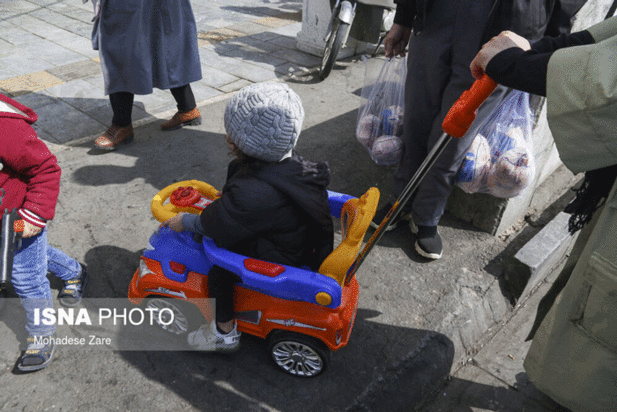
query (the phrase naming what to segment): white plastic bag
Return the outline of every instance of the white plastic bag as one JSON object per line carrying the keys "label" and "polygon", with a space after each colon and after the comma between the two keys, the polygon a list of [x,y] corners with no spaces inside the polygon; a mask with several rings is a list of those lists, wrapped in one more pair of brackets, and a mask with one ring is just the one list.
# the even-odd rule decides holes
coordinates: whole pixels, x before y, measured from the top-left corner
{"label": "white plastic bag", "polygon": [[375,65],[382,60],[373,59],[367,60],[365,66],[365,79],[361,94],[362,102],[359,110],[356,131],[357,140],[368,150],[374,162],[380,165],[391,165],[399,162],[403,152],[403,144],[401,137],[403,132],[404,90],[406,74],[406,58],[394,57],[385,61],[378,73]]}
{"label": "white plastic bag", "polygon": [[529,93],[513,90],[507,95],[502,103],[487,117],[479,128],[475,137],[456,176],[455,183],[467,193],[487,193],[500,198],[511,198],[517,196],[532,183],[535,175],[535,163],[532,140],[533,115],[529,105]]}

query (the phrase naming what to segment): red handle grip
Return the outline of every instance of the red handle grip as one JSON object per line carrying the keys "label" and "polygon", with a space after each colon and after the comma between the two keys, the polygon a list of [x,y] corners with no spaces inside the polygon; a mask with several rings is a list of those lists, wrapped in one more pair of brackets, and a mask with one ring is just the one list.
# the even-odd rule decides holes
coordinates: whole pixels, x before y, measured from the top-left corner
{"label": "red handle grip", "polygon": [[458,138],[463,137],[475,119],[477,110],[479,107],[493,91],[496,87],[497,83],[485,74],[481,79],[474,82],[470,89],[463,93],[450,109],[442,124],[442,129],[449,135]]}
{"label": "red handle grip", "polygon": [[19,220],[14,221],[13,225],[14,227],[14,231],[17,233],[21,233],[23,232],[25,228],[25,224],[23,220],[21,219]]}

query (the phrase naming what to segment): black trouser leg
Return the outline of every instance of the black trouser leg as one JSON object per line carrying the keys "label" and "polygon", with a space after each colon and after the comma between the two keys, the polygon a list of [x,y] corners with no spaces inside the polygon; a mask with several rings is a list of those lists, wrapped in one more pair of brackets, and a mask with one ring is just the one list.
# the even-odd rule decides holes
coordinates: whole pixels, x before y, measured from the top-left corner
{"label": "black trouser leg", "polygon": [[122,127],[128,127],[132,122],[132,107],[134,100],[134,95],[129,92],[118,92],[109,94],[109,97],[113,113],[112,123],[117,126]]}
{"label": "black trouser leg", "polygon": [[189,83],[187,85],[175,88],[170,89],[170,90],[176,101],[179,112],[187,112],[192,110],[196,107],[196,103],[194,95]]}
{"label": "black trouser leg", "polygon": [[209,297],[215,299],[216,313],[215,312],[216,322],[221,323],[226,323],[234,319],[233,300],[233,288],[234,284],[240,281],[239,277],[233,273],[217,266],[213,266],[208,275],[208,280]]}

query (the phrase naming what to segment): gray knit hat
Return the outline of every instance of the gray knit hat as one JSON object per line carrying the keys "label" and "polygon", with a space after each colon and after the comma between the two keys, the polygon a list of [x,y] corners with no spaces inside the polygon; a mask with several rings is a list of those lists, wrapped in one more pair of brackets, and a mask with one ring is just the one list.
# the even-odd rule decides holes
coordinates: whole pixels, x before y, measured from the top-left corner
{"label": "gray knit hat", "polygon": [[276,162],[280,160],[294,148],[301,130],[304,114],[304,110],[299,96],[284,83],[257,83],[243,88],[234,95],[226,106],[224,118],[225,129],[232,142],[246,155],[268,162]]}

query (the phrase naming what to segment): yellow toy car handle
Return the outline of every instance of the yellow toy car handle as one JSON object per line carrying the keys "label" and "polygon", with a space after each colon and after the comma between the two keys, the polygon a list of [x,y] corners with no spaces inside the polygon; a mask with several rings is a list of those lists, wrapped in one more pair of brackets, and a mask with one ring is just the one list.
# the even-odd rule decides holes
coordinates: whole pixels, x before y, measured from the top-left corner
{"label": "yellow toy car handle", "polygon": [[[175,216],[181,212],[185,212],[199,214],[207,205],[220,196],[219,191],[207,183],[196,180],[188,180],[175,183],[166,187],[157,193],[153,198],[151,204],[151,210],[153,215],[158,221],[163,222]],[[168,203],[165,202],[169,199]]]}

